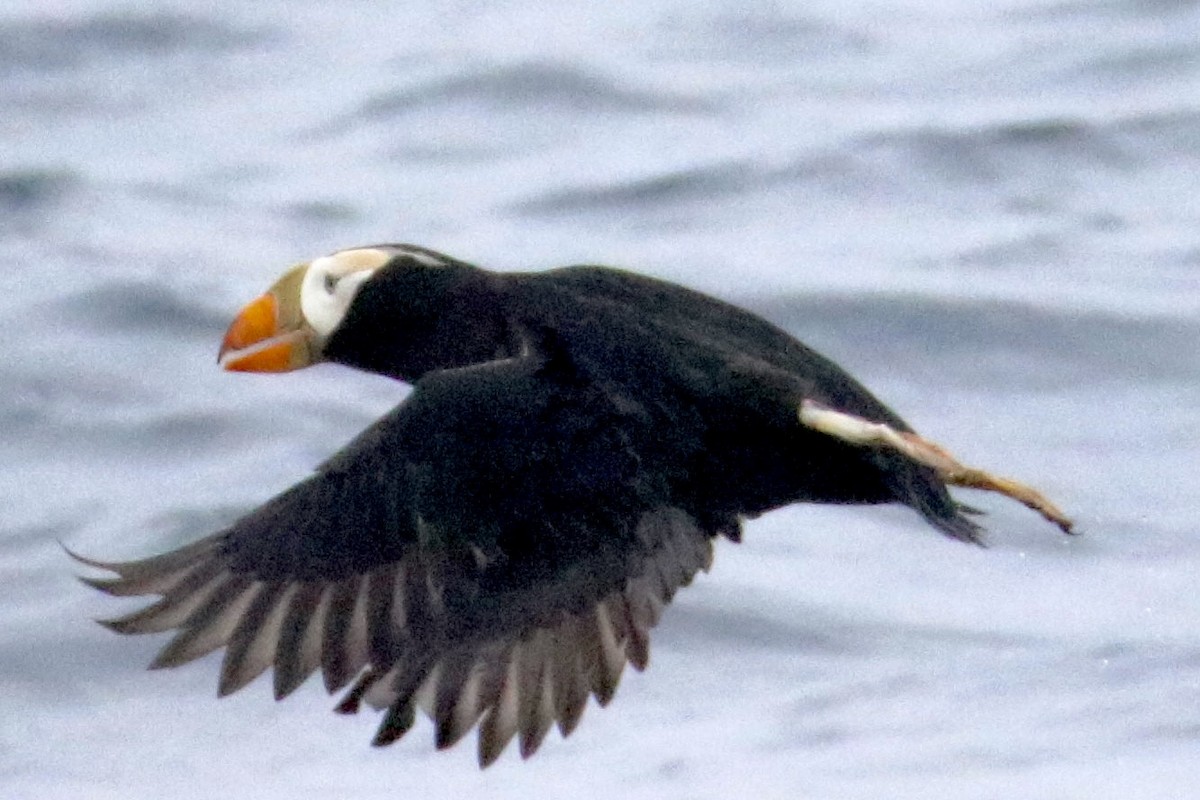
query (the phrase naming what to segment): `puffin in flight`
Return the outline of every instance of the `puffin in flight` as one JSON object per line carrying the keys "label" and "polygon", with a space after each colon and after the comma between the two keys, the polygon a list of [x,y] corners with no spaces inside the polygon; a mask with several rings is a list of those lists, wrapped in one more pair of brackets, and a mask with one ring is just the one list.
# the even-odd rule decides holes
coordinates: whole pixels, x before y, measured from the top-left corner
{"label": "puffin in flight", "polygon": [[275,696],[282,699],[319,670],[330,693],[346,690],[337,710],[353,714],[363,702],[385,711],[373,744],[389,745],[412,728],[418,707],[433,720],[437,748],[447,748],[477,727],[479,763],[487,767],[516,736],[522,757],[532,756],[555,723],[565,737],[575,728],[589,699],[607,705],[627,662],[640,671],[648,665],[648,635],[677,590],[711,565],[715,538],[740,541],[743,520],[791,503],[905,504],[949,538],[979,543],[979,528],[947,492],[952,485],[995,491],[1019,500],[1068,533],[1072,524],[1052,503],[1023,484],[966,466],[913,430],[840,367],[753,313],[676,285],[608,267],[579,266],[529,273],[493,273],[425,248],[390,244],[343,250],[292,268],[233,321],[220,348],[220,364],[232,371],[282,372],[331,361],[412,384],[408,397],[305,479],[217,533],[163,555],[124,564],[78,559],[116,576],[84,581],[113,596],[159,596],[151,605],[103,624],[124,635],[175,631],[151,668],[175,667],[224,647],[218,694],[235,692],[272,666]]}

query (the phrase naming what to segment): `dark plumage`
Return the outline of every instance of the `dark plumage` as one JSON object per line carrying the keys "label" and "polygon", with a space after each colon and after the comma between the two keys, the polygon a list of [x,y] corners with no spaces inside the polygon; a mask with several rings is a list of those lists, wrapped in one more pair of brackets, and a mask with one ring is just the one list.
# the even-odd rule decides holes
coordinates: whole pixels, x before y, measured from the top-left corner
{"label": "dark plumage", "polygon": [[679,286],[604,267],[571,267],[542,273],[493,274],[422,248],[398,245],[343,251],[292,271],[233,324],[222,349],[229,369],[284,370],[326,359],[413,383],[412,395],[303,481],[214,535],[169,554],[130,564],[88,562],[118,575],[90,584],[116,595],[162,594],[157,604],[106,624],[123,634],[178,630],[153,666],[177,666],[224,645],[220,693],[233,692],[273,665],[276,697],[284,697],[319,668],[330,692],[350,686],[339,710],[355,711],[363,699],[387,710],[375,742],[386,745],[408,731],[419,705],[435,720],[438,747],[450,746],[478,723],[481,764],[491,763],[515,735],[523,756],[533,754],[553,721],[567,735],[577,723],[589,696],[607,704],[626,661],[642,670],[648,659],[648,634],[677,589],[711,564],[713,538],[741,539],[741,520],[793,502],[906,503],[947,536],[974,542],[978,531],[946,491],[954,475],[935,461],[825,433],[797,418],[802,403],[836,411],[832,425],[873,423],[921,443],[901,419],[837,366],[754,314]]}

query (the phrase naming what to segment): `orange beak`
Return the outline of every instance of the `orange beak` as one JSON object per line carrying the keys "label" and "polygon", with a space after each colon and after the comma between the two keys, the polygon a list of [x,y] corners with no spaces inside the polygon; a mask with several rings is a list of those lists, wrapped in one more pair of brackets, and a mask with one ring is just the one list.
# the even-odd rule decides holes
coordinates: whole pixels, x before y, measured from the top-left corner
{"label": "orange beak", "polygon": [[292,292],[282,291],[282,308],[280,299],[281,291],[289,288],[291,272],[267,293],[245,306],[229,327],[222,342],[217,359],[225,370],[248,372],[283,372],[301,368],[314,363],[311,333],[288,301]]}

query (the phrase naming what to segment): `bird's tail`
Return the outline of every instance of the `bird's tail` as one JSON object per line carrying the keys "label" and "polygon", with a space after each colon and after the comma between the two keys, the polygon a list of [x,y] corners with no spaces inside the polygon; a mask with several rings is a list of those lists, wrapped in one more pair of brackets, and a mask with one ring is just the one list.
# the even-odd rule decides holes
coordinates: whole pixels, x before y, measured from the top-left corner
{"label": "bird's tail", "polygon": [[886,474],[893,476],[897,499],[914,507],[937,528],[953,538],[980,543],[980,527],[965,516],[964,511],[949,495],[946,486],[958,486],[996,492],[1022,503],[1068,534],[1072,532],[1073,522],[1046,497],[1030,486],[965,465],[940,446],[910,431],[902,431],[885,424],[835,410],[806,398],[800,405],[799,416],[801,424],[854,445],[876,449],[880,458],[888,459]]}

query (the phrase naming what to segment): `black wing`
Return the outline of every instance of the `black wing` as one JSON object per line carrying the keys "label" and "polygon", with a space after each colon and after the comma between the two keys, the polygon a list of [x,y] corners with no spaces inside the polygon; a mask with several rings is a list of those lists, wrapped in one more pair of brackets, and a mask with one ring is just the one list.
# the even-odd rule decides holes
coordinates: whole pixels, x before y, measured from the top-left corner
{"label": "black wing", "polygon": [[131,563],[86,562],[116,573],[117,578],[87,582],[113,595],[161,595],[159,602],[106,624],[120,633],[176,632],[151,667],[174,667],[225,646],[219,692],[235,692],[273,664],[276,697],[283,698],[319,668],[331,693],[357,679],[339,710],[356,711],[361,700],[388,709],[374,743],[387,744],[407,732],[419,705],[435,720],[438,747],[451,746],[478,722],[480,763],[490,764],[517,733],[523,757],[533,753],[555,720],[565,736],[576,726],[589,695],[607,704],[627,660],[640,670],[648,663],[648,632],[673,594],[711,561],[711,538],[717,533],[737,537],[736,518],[700,522],[677,504],[647,419],[635,403],[580,384],[544,365],[517,360],[433,375],[420,383],[406,402],[375,424],[310,477],[213,536],[162,556]]}

